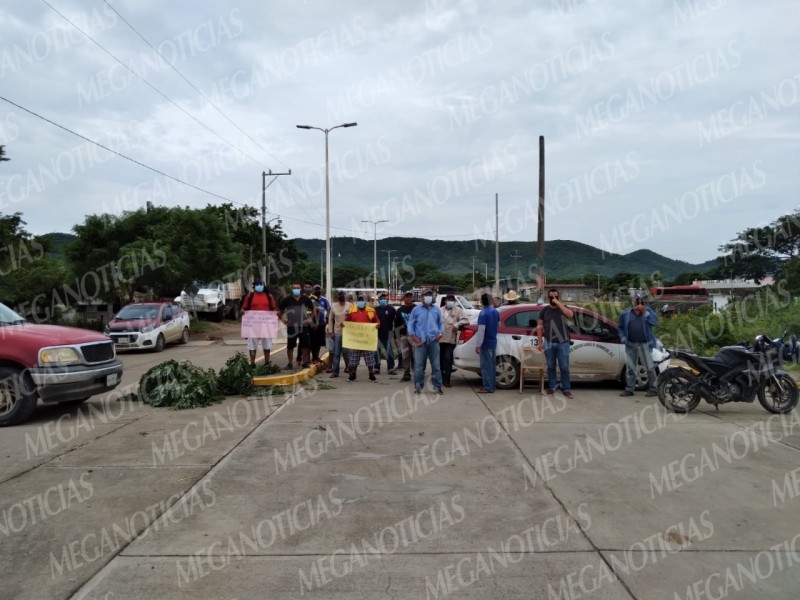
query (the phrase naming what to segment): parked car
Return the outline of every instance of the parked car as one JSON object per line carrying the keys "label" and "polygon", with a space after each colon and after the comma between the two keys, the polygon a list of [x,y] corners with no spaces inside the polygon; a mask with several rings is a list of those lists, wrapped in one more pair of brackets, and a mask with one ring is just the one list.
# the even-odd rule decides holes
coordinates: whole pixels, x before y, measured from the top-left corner
{"label": "parked car", "polygon": [[122,308],[108,324],[105,331],[113,340],[117,349],[150,349],[156,352],[163,351],[167,343],[176,342],[183,344],[189,342],[190,326],[190,318],[188,313],[177,304],[166,302],[146,302],[130,304]]}
{"label": "parked car", "polygon": [[116,358],[114,344],[109,337],[98,332],[78,328],[30,323],[0,302],[0,426],[17,425],[31,417],[40,398],[44,402],[82,402],[90,397],[115,388],[121,381],[123,370],[122,362]]}
{"label": "parked car", "polygon": [[[570,306],[574,313],[570,323],[571,336],[570,363],[570,376],[572,381],[589,381],[618,380],[624,382],[625,368],[624,346],[620,340],[615,322],[590,310],[579,307]],[[524,304],[499,307],[500,322],[496,355],[496,383],[498,388],[511,389],[519,387],[520,363],[523,346],[539,346],[536,331],[539,313],[543,305]],[[480,374],[479,356],[476,352],[474,336],[477,331],[477,324],[470,324],[460,334],[454,354],[454,367]],[[660,341],[652,353],[658,374],[669,366],[669,354]],[[638,365],[635,384],[640,389],[646,386],[647,376],[644,366]],[[547,366],[543,353],[533,352],[534,365]]]}

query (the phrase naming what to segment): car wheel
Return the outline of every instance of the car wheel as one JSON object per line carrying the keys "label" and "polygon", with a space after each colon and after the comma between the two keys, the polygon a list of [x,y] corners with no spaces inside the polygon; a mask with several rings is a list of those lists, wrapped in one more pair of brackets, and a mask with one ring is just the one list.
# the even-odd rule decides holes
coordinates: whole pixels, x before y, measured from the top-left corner
{"label": "car wheel", "polygon": [[29,419],[35,410],[38,398],[33,381],[30,375],[17,368],[8,366],[0,366],[0,426],[17,425]]}
{"label": "car wheel", "polygon": [[189,342],[190,336],[189,328],[188,327],[184,327],[181,337],[179,341],[180,344],[186,344]]}
{"label": "car wheel", "polygon": [[229,313],[229,318],[233,320],[239,320],[240,316],[240,306],[239,302],[234,302]]}
{"label": "car wheel", "polygon": [[519,379],[520,373],[518,361],[512,357],[508,356],[501,356],[496,358],[496,387],[500,389],[516,389],[519,385]]}
{"label": "car wheel", "polygon": [[154,352],[161,352],[165,349],[166,343],[166,341],[163,335],[164,334],[159,334],[156,341],[154,348]]}

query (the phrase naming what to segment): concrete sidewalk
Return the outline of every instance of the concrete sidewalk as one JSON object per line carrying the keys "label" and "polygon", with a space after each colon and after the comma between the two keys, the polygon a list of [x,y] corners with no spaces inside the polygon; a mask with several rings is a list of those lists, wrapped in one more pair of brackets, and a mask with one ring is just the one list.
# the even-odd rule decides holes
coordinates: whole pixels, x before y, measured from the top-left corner
{"label": "concrete sidewalk", "polygon": [[[76,502],[44,529],[34,528],[25,550],[40,556],[26,561],[5,555],[32,576],[30,587],[14,587],[15,597],[242,599],[261,598],[577,598],[797,598],[800,578],[800,528],[800,492],[790,484],[800,456],[800,415],[772,418],[756,404],[679,417],[665,413],[647,397],[619,398],[617,389],[576,388],[574,400],[510,391],[478,395],[479,379],[457,373],[443,396],[413,394],[413,388],[384,373],[377,384],[368,382],[364,368],[355,384],[320,374],[273,413],[256,421],[242,398],[186,416],[161,448],[156,466],[144,424],[114,445],[77,450],[60,462],[65,477],[90,470],[104,474],[94,487],[103,503]],[[207,442],[187,449],[184,431],[201,414]],[[213,435],[235,416],[254,425],[220,443]],[[156,521],[135,516],[143,501],[174,505]],[[141,477],[121,481],[114,466],[140,467]],[[112,525],[132,521],[137,534],[126,542]],[[83,568],[94,547],[106,552],[89,569]]]}

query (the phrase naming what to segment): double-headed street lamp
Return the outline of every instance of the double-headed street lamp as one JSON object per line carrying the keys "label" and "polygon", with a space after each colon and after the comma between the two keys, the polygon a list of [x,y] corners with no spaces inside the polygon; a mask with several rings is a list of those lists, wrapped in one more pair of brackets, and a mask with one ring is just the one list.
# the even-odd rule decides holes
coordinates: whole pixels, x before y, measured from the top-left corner
{"label": "double-headed street lamp", "polygon": [[325,235],[326,241],[325,251],[326,257],[326,298],[330,299],[332,292],[332,272],[331,249],[330,224],[330,206],[329,183],[329,165],[328,136],[329,132],[338,128],[354,127],[358,123],[352,122],[342,124],[329,128],[323,128],[306,125],[297,125],[296,127],[302,129],[315,129],[321,131],[325,134],[325,160],[326,204],[326,231]]}

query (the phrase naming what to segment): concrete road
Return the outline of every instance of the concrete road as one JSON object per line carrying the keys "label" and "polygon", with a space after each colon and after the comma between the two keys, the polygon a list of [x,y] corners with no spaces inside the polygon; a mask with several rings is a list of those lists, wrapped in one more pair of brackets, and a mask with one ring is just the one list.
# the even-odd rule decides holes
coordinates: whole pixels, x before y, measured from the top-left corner
{"label": "concrete road", "polygon": [[[577,387],[574,399],[541,396],[532,388],[480,396],[477,376],[457,373],[445,395],[413,394],[413,387],[385,374],[373,385],[362,372],[354,384],[322,375],[290,396],[267,399],[229,398],[219,406],[179,412],[139,408],[57,447],[43,464],[2,442],[9,466],[0,489],[1,597],[98,599],[147,598],[437,598],[648,599],[797,598],[800,586],[800,413],[774,418],[757,405],[726,405],[719,411],[699,410],[683,418],[666,413],[648,397],[620,398],[615,388]],[[221,360],[236,348],[215,344],[203,360]],[[29,433],[52,422],[41,415]]]}

